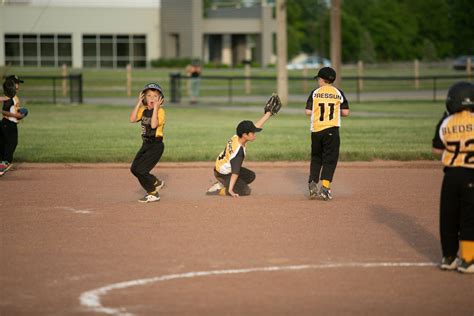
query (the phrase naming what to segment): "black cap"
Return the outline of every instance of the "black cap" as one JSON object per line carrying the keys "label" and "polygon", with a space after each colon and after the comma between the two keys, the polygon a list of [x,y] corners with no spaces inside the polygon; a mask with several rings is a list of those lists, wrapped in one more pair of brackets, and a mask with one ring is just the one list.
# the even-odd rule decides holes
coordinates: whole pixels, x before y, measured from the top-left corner
{"label": "black cap", "polygon": [[314,79],[319,78],[329,81],[331,83],[335,81],[336,77],[336,73],[334,69],[330,67],[324,67],[320,69],[318,73],[314,78]]}
{"label": "black cap", "polygon": [[18,84],[20,83],[24,83],[24,81],[19,79],[19,77],[15,75],[11,75],[9,76],[8,76],[4,79],[7,80],[12,80],[16,83]]}
{"label": "black cap", "polygon": [[164,99],[164,95],[161,86],[155,83],[150,83],[146,85],[145,86],[142,90],[142,92],[145,92],[147,90],[156,90],[160,92]]}
{"label": "black cap", "polygon": [[255,132],[259,132],[263,130],[261,128],[257,128],[252,121],[246,120],[245,121],[241,121],[238,125],[236,129],[237,134],[239,137],[243,135],[245,133]]}

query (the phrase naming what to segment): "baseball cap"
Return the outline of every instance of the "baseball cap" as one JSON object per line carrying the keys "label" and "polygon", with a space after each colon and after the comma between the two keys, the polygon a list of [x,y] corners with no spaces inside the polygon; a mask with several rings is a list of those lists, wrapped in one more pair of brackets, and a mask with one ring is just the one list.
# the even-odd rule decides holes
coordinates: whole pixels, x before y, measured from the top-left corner
{"label": "baseball cap", "polygon": [[164,98],[164,95],[161,86],[155,83],[150,83],[146,85],[145,85],[143,89],[142,88],[142,92],[152,89],[152,90],[156,90],[160,92],[163,98]]}
{"label": "baseball cap", "polygon": [[254,125],[252,121],[246,120],[244,120],[239,123],[236,129],[237,135],[239,135],[239,136],[245,133],[255,132],[259,132],[262,131],[262,128],[258,128]]}
{"label": "baseball cap", "polygon": [[326,80],[330,82],[334,82],[336,78],[336,73],[334,69],[330,67],[324,67],[320,69],[318,73],[314,78],[314,79],[319,78]]}
{"label": "baseball cap", "polygon": [[19,77],[15,75],[11,75],[9,76],[8,76],[4,79],[7,80],[12,80],[16,83],[18,84],[19,83],[24,83],[24,81],[19,79]]}

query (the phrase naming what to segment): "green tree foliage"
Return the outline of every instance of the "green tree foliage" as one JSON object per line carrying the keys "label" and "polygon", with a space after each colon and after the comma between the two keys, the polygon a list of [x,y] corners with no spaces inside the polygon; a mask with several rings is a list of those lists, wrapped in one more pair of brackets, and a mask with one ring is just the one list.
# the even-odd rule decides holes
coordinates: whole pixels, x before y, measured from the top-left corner
{"label": "green tree foliage", "polygon": [[324,24],[329,22],[328,15],[328,9],[326,1],[322,0],[292,0],[286,2],[287,6],[288,43],[288,55],[290,58],[301,52],[312,54],[316,53],[323,56],[327,56],[327,31],[322,34],[322,30],[330,31]]}
{"label": "green tree foliage", "polygon": [[[432,60],[474,53],[474,6],[471,0],[342,0],[341,6],[342,38],[342,58],[344,62],[353,62],[360,58],[366,62],[419,59]],[[289,56],[293,56],[299,52],[314,53],[324,56],[329,56],[330,42],[330,10],[328,6],[331,1],[317,0],[287,0]]]}
{"label": "green tree foliage", "polygon": [[452,20],[453,26],[452,39],[454,55],[474,55],[474,6],[472,0],[448,0],[450,7],[450,13],[448,17]]}

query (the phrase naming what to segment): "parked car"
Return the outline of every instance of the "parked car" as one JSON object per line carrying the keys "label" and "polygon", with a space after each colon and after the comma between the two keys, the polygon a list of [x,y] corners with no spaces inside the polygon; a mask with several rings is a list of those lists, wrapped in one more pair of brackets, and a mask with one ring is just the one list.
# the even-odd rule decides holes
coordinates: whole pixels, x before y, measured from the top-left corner
{"label": "parked car", "polygon": [[471,60],[471,69],[474,69],[474,55],[469,56],[465,55],[467,56],[461,56],[456,59],[453,64],[453,68],[457,70],[465,70],[467,66],[467,59],[470,58]]}
{"label": "parked car", "polygon": [[330,60],[319,56],[308,56],[306,59],[293,63],[288,64],[287,67],[288,70],[301,70],[305,68],[310,69],[315,69],[328,66],[332,66]]}

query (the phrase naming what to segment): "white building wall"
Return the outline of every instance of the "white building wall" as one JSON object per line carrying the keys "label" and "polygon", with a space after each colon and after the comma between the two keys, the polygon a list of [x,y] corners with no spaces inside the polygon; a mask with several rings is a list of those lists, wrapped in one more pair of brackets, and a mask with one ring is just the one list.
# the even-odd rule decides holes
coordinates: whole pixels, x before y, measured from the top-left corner
{"label": "white building wall", "polygon": [[0,7],[0,65],[5,65],[4,52],[4,33],[65,34],[72,34],[73,67],[82,68],[82,34],[145,34],[147,39],[147,61],[160,57],[160,17],[159,8],[104,8],[64,7],[43,7],[23,5],[6,5]]}

